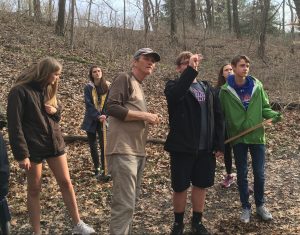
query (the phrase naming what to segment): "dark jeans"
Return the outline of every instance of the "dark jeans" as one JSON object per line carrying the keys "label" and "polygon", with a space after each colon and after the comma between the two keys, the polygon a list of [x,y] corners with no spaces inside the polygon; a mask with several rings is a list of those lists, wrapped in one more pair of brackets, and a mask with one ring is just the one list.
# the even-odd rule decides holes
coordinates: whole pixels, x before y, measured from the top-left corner
{"label": "dark jeans", "polygon": [[[94,166],[95,171],[98,169],[96,168],[100,168],[99,156],[98,151],[98,144],[99,143],[101,151],[101,166],[103,170],[104,168],[104,145],[102,128],[102,124],[99,122],[97,125],[96,131],[95,133],[87,132],[88,141],[92,158]],[[98,135],[98,142],[97,144],[97,136],[95,135]]]}
{"label": "dark jeans", "polygon": [[248,182],[247,178],[248,170],[248,165],[247,156],[248,150],[250,150],[250,154],[252,158],[252,166],[254,177],[254,195],[256,207],[258,207],[264,204],[264,187],[265,179],[264,175],[265,159],[265,144],[246,144],[240,143],[233,146],[233,150],[234,154],[237,173],[237,182],[240,196],[240,200],[243,208],[250,208],[251,206],[249,202]]}
{"label": "dark jeans", "polygon": [[9,165],[7,153],[5,143],[3,139],[1,132],[0,135],[0,235],[2,230],[2,234],[9,234],[8,227],[7,228],[8,223],[7,222],[11,220],[10,212],[8,206],[7,199],[6,201],[6,196],[8,192],[9,171]]}
{"label": "dark jeans", "polygon": [[1,133],[0,134],[0,200],[2,200],[8,194],[9,178],[9,165],[7,152],[5,143]]}
{"label": "dark jeans", "polygon": [[224,160],[226,171],[227,174],[231,174],[232,172],[232,148],[230,144],[226,144],[225,147],[224,156]]}

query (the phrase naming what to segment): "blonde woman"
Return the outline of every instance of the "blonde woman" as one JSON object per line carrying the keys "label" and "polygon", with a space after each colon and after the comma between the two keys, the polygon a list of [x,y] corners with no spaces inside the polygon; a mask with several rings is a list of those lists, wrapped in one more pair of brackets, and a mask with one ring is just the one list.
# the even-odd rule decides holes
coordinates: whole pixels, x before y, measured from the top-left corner
{"label": "blonde woman", "polygon": [[18,77],[15,84],[8,95],[8,105],[7,109],[9,138],[14,158],[18,161],[20,168],[25,169],[27,177],[27,204],[31,226],[34,234],[41,234],[40,225],[40,198],[42,167],[42,161],[46,160],[55,177],[60,189],[66,206],[72,219],[74,226],[72,232],[78,234],[93,234],[95,230],[80,220],[77,204],[73,187],[70,178],[68,166],[66,157],[64,141],[59,127],[60,113],[61,109],[56,96],[57,95],[58,83],[62,68],[61,64],[55,59],[50,57],[46,57],[30,67]]}

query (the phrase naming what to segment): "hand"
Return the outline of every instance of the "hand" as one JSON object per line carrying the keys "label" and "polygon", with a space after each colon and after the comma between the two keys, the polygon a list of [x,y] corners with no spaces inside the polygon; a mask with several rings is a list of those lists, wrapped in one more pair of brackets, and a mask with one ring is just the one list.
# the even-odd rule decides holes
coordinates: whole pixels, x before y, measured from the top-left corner
{"label": "hand", "polygon": [[204,57],[200,54],[193,54],[190,58],[189,62],[189,66],[195,69],[196,70],[197,70],[199,65],[203,58]]}
{"label": "hand", "polygon": [[145,121],[146,121],[150,124],[158,124],[160,120],[159,121],[159,116],[156,114],[149,113],[145,113]]}
{"label": "hand", "polygon": [[272,119],[268,120],[266,120],[268,121],[264,123],[266,127],[267,126],[272,126],[273,124]]}
{"label": "hand", "polygon": [[45,105],[45,109],[48,114],[52,114],[51,115],[56,113],[57,111],[58,110],[54,107],[50,105],[46,104]]}
{"label": "hand", "polygon": [[22,169],[29,170],[31,166],[31,165],[30,161],[28,157],[27,156],[24,160],[17,162],[19,163],[19,167]]}
{"label": "hand", "polygon": [[100,115],[102,116],[98,116],[100,117],[98,118],[101,123],[103,123],[106,119],[106,115]]}

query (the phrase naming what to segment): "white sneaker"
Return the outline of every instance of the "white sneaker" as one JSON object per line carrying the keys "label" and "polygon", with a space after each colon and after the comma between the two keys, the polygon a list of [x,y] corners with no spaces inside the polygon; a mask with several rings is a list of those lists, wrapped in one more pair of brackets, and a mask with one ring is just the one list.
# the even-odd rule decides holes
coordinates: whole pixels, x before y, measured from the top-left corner
{"label": "white sneaker", "polygon": [[242,209],[242,212],[240,218],[241,222],[245,223],[249,223],[250,222],[251,210],[252,209],[245,208],[247,209]]}
{"label": "white sneaker", "polygon": [[86,224],[81,220],[80,220],[78,224],[74,226],[73,231],[72,229],[72,234],[85,235],[87,235],[95,233],[95,230],[93,228]]}
{"label": "white sneaker", "polygon": [[261,206],[256,208],[256,213],[265,221],[272,220],[272,216],[270,212],[265,208],[267,207]]}

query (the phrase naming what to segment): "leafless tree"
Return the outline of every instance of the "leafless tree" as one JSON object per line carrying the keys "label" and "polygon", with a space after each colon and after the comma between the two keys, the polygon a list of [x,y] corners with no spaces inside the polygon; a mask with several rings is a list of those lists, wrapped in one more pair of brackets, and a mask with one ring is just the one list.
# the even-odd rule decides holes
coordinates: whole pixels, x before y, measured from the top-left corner
{"label": "leafless tree", "polygon": [[286,3],[285,5],[285,0],[283,0],[282,15],[282,32],[284,35],[285,31],[285,7]]}
{"label": "leafless tree", "polygon": [[295,3],[296,12],[298,17],[299,25],[300,23],[300,0],[294,0],[294,5]]}
{"label": "leafless tree", "polygon": [[148,0],[143,0],[143,7],[144,29],[144,35],[146,46],[148,43],[148,33],[150,29],[149,20],[149,13],[150,9],[149,8],[149,4]]}
{"label": "leafless tree", "polygon": [[123,5],[123,26],[124,32],[125,34],[126,24],[126,0],[124,0]]}
{"label": "leafless tree", "polygon": [[91,11],[93,0],[91,0],[89,1],[88,10],[88,14],[87,25],[88,23],[87,27],[89,28],[90,27],[90,23]]}
{"label": "leafless tree", "polygon": [[294,13],[292,5],[291,0],[288,0],[288,4],[290,8],[291,20],[291,25],[292,23],[291,30],[292,37],[294,37]]}
{"label": "leafless tree", "polygon": [[64,31],[65,17],[65,12],[66,0],[59,0],[58,5],[59,3],[58,16],[58,17],[55,30],[56,34],[62,36],[64,35]]}
{"label": "leafless tree", "polygon": [[75,14],[75,0],[72,0],[71,5],[71,21],[70,36],[70,46],[72,50],[74,46],[74,30]]}
{"label": "leafless tree", "polygon": [[41,21],[41,14],[42,16],[41,12],[41,9],[40,0],[33,0],[34,14],[35,20],[37,21]]}
{"label": "leafless tree", "polygon": [[259,37],[258,56],[263,59],[265,55],[265,49],[266,35],[268,19],[268,15],[270,7],[270,0],[260,0],[261,12],[261,13],[260,32]]}
{"label": "leafless tree", "polygon": [[239,21],[238,6],[238,0],[232,0],[232,4],[233,16],[233,24],[234,32],[236,33],[236,37],[239,38],[241,38],[241,34]]}
{"label": "leafless tree", "polygon": [[53,4],[53,0],[49,0],[48,3],[48,21],[49,25],[52,25],[53,19],[53,12],[54,8]]}
{"label": "leafless tree", "polygon": [[170,29],[171,39],[174,41],[178,40],[176,38],[177,29],[176,18],[176,2],[175,0],[171,0],[169,1],[170,5]]}
{"label": "leafless tree", "polygon": [[228,27],[229,32],[233,31],[232,30],[232,13],[231,6],[231,2],[230,0],[226,0],[227,11]]}
{"label": "leafless tree", "polygon": [[202,2],[201,0],[197,0],[197,10],[198,10],[200,14],[199,13],[200,22],[202,22],[203,28],[204,30],[207,26],[206,25],[207,21],[205,17],[204,10],[203,10],[201,2]]}
{"label": "leafless tree", "polygon": [[28,0],[28,13],[31,18],[32,16],[32,7],[33,9],[32,4],[32,0]]}
{"label": "leafless tree", "polygon": [[212,1],[214,0],[206,0],[206,8],[207,24],[208,28],[211,29],[213,28],[213,20],[212,5]]}
{"label": "leafless tree", "polygon": [[196,5],[195,0],[190,0],[190,20],[193,26],[194,25],[195,27],[196,23]]}
{"label": "leafless tree", "polygon": [[[148,5],[150,9],[149,15],[152,28],[155,33],[156,31],[157,33],[159,24],[160,10],[160,4],[161,0],[155,0],[155,2],[154,4],[152,0],[147,0],[149,4]],[[150,13],[151,11],[151,15]]]}
{"label": "leafless tree", "polygon": [[17,11],[20,12],[21,8],[21,0],[18,0],[17,3]]}

